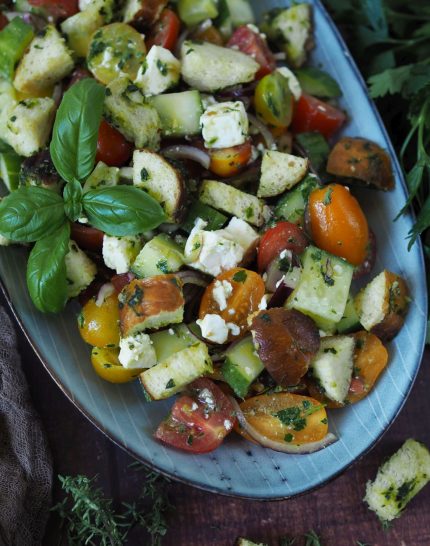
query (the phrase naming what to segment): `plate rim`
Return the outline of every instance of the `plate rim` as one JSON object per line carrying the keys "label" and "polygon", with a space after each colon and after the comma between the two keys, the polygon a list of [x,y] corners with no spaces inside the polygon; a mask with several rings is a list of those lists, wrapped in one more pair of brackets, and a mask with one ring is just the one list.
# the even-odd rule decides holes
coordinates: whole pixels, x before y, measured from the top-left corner
{"label": "plate rim", "polygon": [[[398,405],[392,417],[386,426],[361,454],[345,464],[329,477],[317,484],[302,491],[288,495],[268,497],[244,495],[197,482],[159,468],[150,461],[146,460],[132,449],[123,445],[115,435],[108,432],[100,421],[86,410],[74,397],[72,393],[61,381],[50,364],[43,357],[35,341],[23,323],[9,295],[2,278],[0,276],[0,288],[16,322],[36,355],[54,382],[68,399],[94,427],[117,446],[148,468],[157,472],[167,478],[198,489],[204,491],[228,497],[261,502],[277,502],[297,498],[316,491],[335,480],[365,457],[379,442],[390,428],[402,410],[411,393],[421,366],[425,347],[426,328],[418,351],[419,363],[416,367],[407,390]],[[347,61],[354,73],[357,82],[365,92],[367,102],[371,109],[384,138],[393,164],[393,168],[399,181],[405,197],[409,196],[408,191],[391,139],[375,104],[368,94],[368,89],[363,77],[341,34],[321,0],[311,0],[310,3],[317,6],[330,28],[335,38],[342,50],[346,55]],[[418,258],[421,271],[425,271],[424,255],[421,237],[416,240],[418,247]],[[424,283],[425,300],[423,305],[425,315],[428,315],[428,285]],[[409,210],[412,220],[416,220],[415,213],[410,205]]]}

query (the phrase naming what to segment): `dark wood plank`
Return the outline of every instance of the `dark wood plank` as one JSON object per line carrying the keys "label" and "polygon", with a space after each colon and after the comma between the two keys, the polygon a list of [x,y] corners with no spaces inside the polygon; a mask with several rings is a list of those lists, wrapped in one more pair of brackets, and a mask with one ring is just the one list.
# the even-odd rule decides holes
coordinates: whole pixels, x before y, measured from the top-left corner
{"label": "dark wood plank", "polygon": [[[327,546],[354,546],[358,539],[376,546],[430,546],[430,486],[423,490],[400,520],[396,522],[388,533],[383,532],[378,522],[361,501],[366,481],[374,476],[380,463],[401,445],[406,438],[413,437],[430,445],[430,399],[428,395],[430,354],[427,350],[419,376],[410,397],[397,420],[378,445],[365,457],[342,476],[319,490],[296,499],[278,502],[260,503],[229,498],[211,494],[177,483],[171,485],[171,499],[176,508],[169,517],[169,532],[164,541],[164,546],[232,546],[237,536],[243,535],[275,545],[282,534],[298,535],[313,529],[321,533]],[[113,497],[117,505],[136,496],[141,486],[141,476],[129,467],[132,459],[95,429],[65,397],[52,381],[21,334],[19,344],[34,403],[41,417],[48,435],[53,455],[56,474],[99,474],[101,485],[109,496]],[[58,543],[58,522],[51,517],[45,542],[46,546],[52,546]],[[147,545],[148,540],[144,533],[138,531],[132,535],[129,545]],[[58,482],[54,491],[54,498],[59,499]]]}

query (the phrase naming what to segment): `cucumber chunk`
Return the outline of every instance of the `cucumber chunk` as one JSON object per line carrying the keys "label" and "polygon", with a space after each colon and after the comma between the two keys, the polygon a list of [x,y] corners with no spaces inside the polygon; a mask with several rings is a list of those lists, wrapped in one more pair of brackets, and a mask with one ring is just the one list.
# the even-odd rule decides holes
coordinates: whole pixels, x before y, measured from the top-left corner
{"label": "cucumber chunk", "polygon": [[226,359],[222,369],[222,373],[226,381],[234,391],[237,396],[241,398],[245,397],[251,384],[260,374],[264,370],[264,365],[257,355],[251,335],[230,346],[226,352]]}
{"label": "cucumber chunk", "polygon": [[310,245],[302,255],[302,263],[303,269],[297,287],[287,300],[286,307],[290,309],[295,309],[313,318],[318,326],[323,329],[327,329],[327,325],[339,322],[343,317],[350,289],[354,267],[345,260]]}
{"label": "cucumber chunk", "polygon": [[218,11],[217,2],[214,0],[179,0],[178,5],[178,12],[181,20],[188,26],[196,25],[208,19],[212,19],[218,16]]}
{"label": "cucumber chunk", "polygon": [[330,152],[330,148],[326,140],[322,134],[318,132],[311,132],[307,133],[301,133],[295,136],[296,140],[303,149],[313,168],[320,174],[320,171],[324,172],[327,164],[328,157]]}
{"label": "cucumber chunk", "polygon": [[203,108],[199,91],[195,90],[191,90],[178,93],[169,93],[152,97],[150,101],[157,111],[161,121],[162,134],[165,136],[185,136],[199,134],[201,130],[200,127],[200,118],[203,113]]}
{"label": "cucumber chunk", "polygon": [[181,247],[167,235],[163,234],[159,234],[148,242],[145,245],[134,262],[131,269],[138,277],[148,277],[177,272],[185,263]]}
{"label": "cucumber chunk", "polygon": [[4,152],[0,154],[0,176],[9,192],[11,192],[17,189],[19,184],[19,176],[21,165],[24,159],[18,155],[12,150],[8,152]]}
{"label": "cucumber chunk", "polygon": [[320,186],[318,178],[314,175],[308,174],[305,179],[292,190],[283,195],[278,202],[275,209],[275,216],[279,219],[302,225],[304,224],[304,215],[309,196],[312,191]]}
{"label": "cucumber chunk", "polygon": [[255,17],[251,6],[248,0],[226,0],[227,5],[230,13],[230,17],[232,21],[234,27],[249,24],[255,23]]}
{"label": "cucumber chunk", "polygon": [[163,330],[150,335],[151,340],[157,357],[157,362],[162,362],[174,354],[195,344],[199,341],[185,324],[173,325],[169,330]]}
{"label": "cucumber chunk", "polygon": [[191,206],[184,222],[181,227],[184,231],[190,233],[194,227],[196,219],[199,218],[208,223],[204,230],[213,231],[223,228],[227,220],[227,216],[226,216],[215,209],[199,201],[195,201]]}
{"label": "cucumber chunk", "polygon": [[353,295],[349,294],[343,317],[337,324],[336,327],[338,333],[343,334],[349,333],[361,329],[361,326],[358,315],[355,308]]}

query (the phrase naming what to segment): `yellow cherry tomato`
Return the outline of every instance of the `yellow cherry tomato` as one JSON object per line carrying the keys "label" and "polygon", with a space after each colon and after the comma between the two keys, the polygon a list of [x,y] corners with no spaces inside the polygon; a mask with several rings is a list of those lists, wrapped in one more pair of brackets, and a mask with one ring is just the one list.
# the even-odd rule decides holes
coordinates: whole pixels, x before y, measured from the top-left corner
{"label": "yellow cherry tomato", "polygon": [[256,112],[270,127],[288,127],[292,119],[294,99],[289,87],[288,80],[278,72],[274,72],[261,79],[257,86],[255,91],[254,102]]}
{"label": "yellow cherry tomato", "polygon": [[128,24],[118,22],[107,25],[96,31],[92,37],[87,58],[88,67],[95,77],[104,84],[108,84],[122,74],[127,74],[133,81],[136,77],[137,73],[145,58],[146,54],[146,48],[143,36],[136,30]]}
{"label": "yellow cherry tomato", "polygon": [[103,348],[93,347],[91,355],[91,361],[94,369],[98,376],[107,381],[114,384],[126,383],[135,380],[144,369],[127,369],[121,365],[118,359],[119,350],[116,348]]}
{"label": "yellow cherry tomato", "polygon": [[78,325],[81,336],[85,342],[96,347],[118,346],[120,337],[118,297],[116,292],[105,299],[101,305],[97,305],[94,297],[86,303],[78,317]]}

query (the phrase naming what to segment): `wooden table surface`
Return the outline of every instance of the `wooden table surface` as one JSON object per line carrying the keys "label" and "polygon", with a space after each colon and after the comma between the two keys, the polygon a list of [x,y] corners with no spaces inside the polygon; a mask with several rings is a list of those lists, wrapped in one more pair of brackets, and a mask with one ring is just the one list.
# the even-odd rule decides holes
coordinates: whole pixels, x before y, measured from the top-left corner
{"label": "wooden table surface", "polygon": [[[169,516],[169,529],[162,546],[232,546],[238,536],[243,536],[275,546],[282,535],[299,535],[313,529],[321,535],[324,546],[356,546],[358,540],[373,546],[430,546],[430,485],[419,494],[404,515],[385,533],[375,517],[362,502],[366,480],[374,477],[381,462],[398,448],[406,438],[412,437],[430,446],[430,351],[426,351],[418,377],[408,401],[396,421],[373,450],[340,477],[316,491],[292,500],[265,503],[235,499],[204,492],[176,482],[170,485],[170,498],[175,508]],[[19,334],[19,348],[35,406],[41,417],[49,439],[54,461],[54,474],[100,476],[100,484],[108,495],[118,504],[122,501],[130,501],[137,495],[141,485],[142,475],[129,468],[132,458],[111,442],[88,421],[80,413],[56,386],[33,352],[24,337]],[[55,546],[58,542],[58,521],[51,516],[44,545]],[[143,532],[137,531],[127,544],[134,546],[145,546],[151,544]],[[57,479],[53,498],[58,501],[60,492]],[[301,546],[305,542],[297,540],[296,545]]]}

